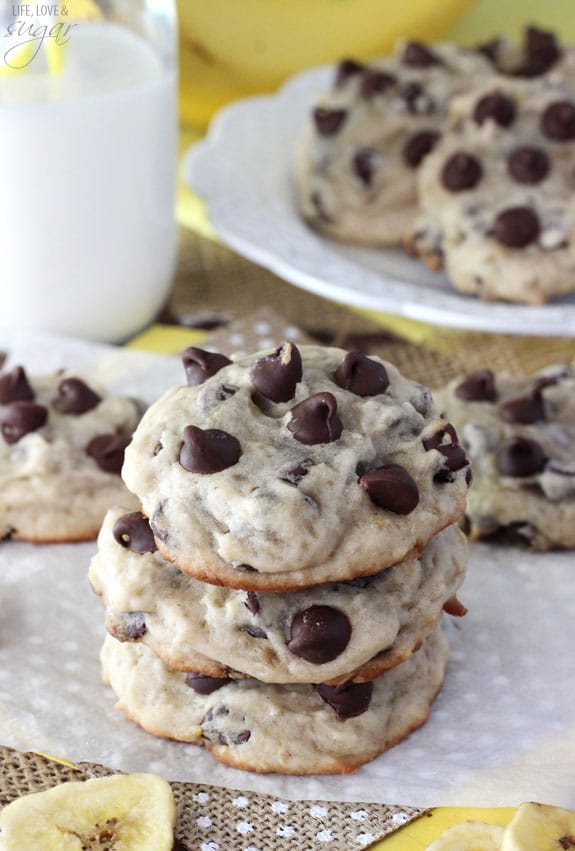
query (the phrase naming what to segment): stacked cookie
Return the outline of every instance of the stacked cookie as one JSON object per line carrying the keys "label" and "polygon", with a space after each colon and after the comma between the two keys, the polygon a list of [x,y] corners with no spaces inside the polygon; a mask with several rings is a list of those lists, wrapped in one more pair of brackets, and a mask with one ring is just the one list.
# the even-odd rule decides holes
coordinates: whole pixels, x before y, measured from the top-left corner
{"label": "stacked cookie", "polygon": [[444,266],[455,288],[483,299],[539,304],[575,289],[575,253],[572,246],[575,227],[575,55],[560,46],[553,34],[530,28],[521,49],[514,49],[499,39],[474,51],[447,44],[430,48],[415,42],[401,45],[395,55],[367,66],[345,60],[337,71],[334,88],[315,104],[307,134],[298,154],[297,179],[299,208],[304,218],[321,232],[339,239],[373,245],[400,245],[436,270]]}
{"label": "stacked cookie", "polygon": [[221,761],[250,770],[295,773],[347,772],[378,755],[424,722],[444,676],[449,650],[440,626],[443,609],[454,615],[465,613],[455,594],[465,574],[466,547],[456,524],[463,511],[470,476],[468,462],[451,424],[440,418],[429,390],[402,377],[394,366],[358,353],[286,343],[275,351],[234,361],[193,348],[183,355],[189,384],[171,389],[146,413],[126,454],[122,477],[141,502],[141,512],[111,511],[102,528],[90,572],[91,584],[104,600],[108,633],[102,653],[103,674],[120,698],[118,706],[145,729],[157,735],[204,745]]}
{"label": "stacked cookie", "polygon": [[95,539],[108,508],[120,501],[137,506],[135,500],[127,490],[120,476],[125,449],[141,416],[140,408],[134,400],[108,394],[101,388],[95,389],[78,376],[64,371],[49,375],[29,377],[21,365],[0,374],[0,538],[12,538],[37,542],[78,541]]}

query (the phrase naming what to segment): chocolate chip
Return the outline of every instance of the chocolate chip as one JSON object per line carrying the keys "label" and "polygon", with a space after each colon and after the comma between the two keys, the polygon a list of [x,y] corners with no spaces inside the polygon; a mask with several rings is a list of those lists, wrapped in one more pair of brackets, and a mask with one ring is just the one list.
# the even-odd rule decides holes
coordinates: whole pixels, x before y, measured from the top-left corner
{"label": "chocolate chip", "polygon": [[403,158],[406,164],[413,168],[417,168],[434,147],[440,136],[439,132],[433,131],[422,131],[411,136],[404,145],[403,152]]}
{"label": "chocolate chip", "polygon": [[383,71],[375,70],[367,70],[363,75],[360,88],[360,94],[365,98],[369,99],[386,91],[397,82],[396,77]]}
{"label": "chocolate chip", "polygon": [[231,360],[222,354],[209,352],[202,349],[191,346],[182,351],[181,358],[185,372],[188,386],[196,386],[201,384],[214,375],[225,366],[230,364]]}
{"label": "chocolate chip", "polygon": [[442,169],[441,176],[442,185],[451,192],[458,192],[468,190],[473,188],[478,184],[482,177],[483,171],[481,164],[475,157],[464,152],[455,152],[445,163]]}
{"label": "chocolate chip", "polygon": [[377,161],[380,156],[380,152],[371,148],[360,148],[355,153],[352,159],[352,168],[354,173],[365,186],[371,186],[376,168]]}
{"label": "chocolate chip", "polygon": [[555,36],[552,32],[547,32],[534,27],[529,27],[526,32],[525,47],[525,61],[517,72],[519,76],[530,77],[539,76],[546,73],[560,58],[562,53]]}
{"label": "chocolate chip", "polygon": [[142,638],[147,630],[144,612],[126,612],[122,613],[119,619],[108,625],[108,631],[118,640],[122,642],[131,641],[136,641]]}
{"label": "chocolate chip", "polygon": [[298,442],[308,445],[313,445],[332,442],[338,439],[342,433],[343,425],[337,413],[337,401],[333,394],[326,392],[321,392],[312,395],[291,409],[291,419],[287,426],[290,431]]}
{"label": "chocolate chip", "polygon": [[359,352],[350,352],[345,357],[343,361],[337,369],[334,376],[335,384],[361,397],[369,397],[384,393],[389,385],[389,379],[384,365]]}
{"label": "chocolate chip", "polygon": [[82,380],[74,377],[69,377],[61,381],[58,386],[58,394],[52,403],[53,407],[61,413],[75,415],[81,415],[95,408],[101,402],[101,397],[96,393]]}
{"label": "chocolate chip", "polygon": [[124,459],[124,452],[131,440],[130,436],[125,435],[107,434],[103,434],[95,437],[88,443],[85,450],[87,455],[93,458],[97,465],[102,471],[114,474],[120,474]]}
{"label": "chocolate chip", "polygon": [[331,607],[320,605],[314,605],[296,614],[292,620],[289,638],[287,645],[291,653],[313,664],[323,664],[335,659],[344,651],[351,637],[351,626],[347,617],[344,613]]}
{"label": "chocolate chip", "polygon": [[222,430],[216,429],[203,429],[189,424],[183,431],[183,443],[180,450],[179,461],[183,468],[193,473],[208,474],[216,473],[235,465],[241,456],[241,447],[239,441],[232,435]]}
{"label": "chocolate chip", "polygon": [[410,67],[419,68],[423,68],[441,64],[440,60],[435,53],[422,43],[413,41],[405,45],[401,59],[402,63]]}
{"label": "chocolate chip", "polygon": [[219,401],[224,401],[233,396],[238,391],[237,387],[230,385],[222,384],[216,393],[216,399]]}
{"label": "chocolate chip", "polygon": [[491,119],[497,124],[502,127],[508,127],[514,122],[516,114],[516,107],[514,101],[497,90],[486,95],[479,99],[474,108],[473,117],[475,121],[478,125],[482,125],[486,120]]}
{"label": "chocolate chip", "polygon": [[307,474],[311,466],[313,466],[313,461],[310,459],[304,459],[301,463],[281,475],[279,478],[289,484],[297,486]]}
{"label": "chocolate chip", "polygon": [[14,401],[0,409],[0,430],[6,443],[14,444],[27,434],[36,431],[46,424],[48,417],[48,411],[46,407],[31,401]]}
{"label": "chocolate chip", "polygon": [[461,617],[467,614],[467,609],[458,599],[455,594],[444,603],[443,607],[443,611],[452,616]]}
{"label": "chocolate chip", "polygon": [[[469,463],[464,450],[459,444],[458,436],[454,428],[450,423],[430,437],[423,440],[423,445],[426,451],[433,449],[438,450],[444,457],[446,462],[444,466],[449,472],[455,472],[465,466]],[[449,478],[441,479],[441,473],[438,481],[452,481]]]}
{"label": "chocolate chip", "polygon": [[409,82],[400,88],[399,93],[404,102],[407,109],[410,113],[424,112],[429,113],[434,111],[433,102],[425,92],[422,86],[415,82]]}
{"label": "chocolate chip", "polygon": [[532,476],[540,472],[545,465],[546,457],[540,444],[530,439],[517,436],[505,440],[499,447],[496,458],[497,467],[501,475],[519,478]]}
{"label": "chocolate chip", "polygon": [[494,375],[492,371],[488,369],[483,369],[470,374],[459,384],[455,387],[455,396],[466,401],[477,401],[494,402],[497,398]]}
{"label": "chocolate chip", "polygon": [[499,409],[502,419],[508,422],[524,424],[530,424],[541,421],[545,419],[545,412],[542,398],[540,393],[534,395],[512,399],[502,404]]}
{"label": "chocolate chip", "polygon": [[497,241],[510,248],[523,248],[536,240],[540,232],[540,226],[538,216],[530,207],[518,206],[502,210],[496,217],[493,228],[493,234]]}
{"label": "chocolate chip", "polygon": [[331,686],[323,684],[316,686],[316,691],[323,700],[334,709],[338,719],[343,721],[350,718],[358,716],[366,712],[370,704],[374,687],[372,681],[363,683],[346,683],[341,685]]}
{"label": "chocolate chip", "polygon": [[0,404],[7,404],[16,401],[34,401],[35,395],[30,385],[24,368],[20,366],[16,366],[9,372],[0,374]]}
{"label": "chocolate chip", "polygon": [[286,342],[272,353],[258,360],[251,369],[250,376],[255,389],[265,398],[277,403],[288,401],[294,397],[296,386],[302,379],[302,364],[300,352],[293,343]]}
{"label": "chocolate chip", "polygon": [[563,100],[550,103],[545,109],[541,118],[541,130],[545,136],[556,141],[567,141],[575,139],[575,105],[572,101]]}
{"label": "chocolate chip", "polygon": [[399,465],[388,464],[363,475],[359,480],[359,485],[366,490],[371,501],[379,507],[397,514],[404,515],[408,514],[415,509],[419,501],[419,493],[416,483],[407,471]]}
{"label": "chocolate chip", "polygon": [[336,134],[343,124],[347,116],[347,111],[342,109],[330,109],[322,107],[316,107],[312,114],[318,133],[323,136],[331,136]]}
{"label": "chocolate chip", "polygon": [[117,519],[113,527],[113,535],[117,543],[133,552],[141,554],[155,552],[157,548],[152,531],[147,518],[140,512],[132,512],[123,515]]}
{"label": "chocolate chip", "polygon": [[186,685],[192,688],[196,693],[204,696],[210,694],[224,686],[231,681],[227,678],[219,678],[208,676],[198,673],[188,672],[185,677],[185,681]]}
{"label": "chocolate chip", "polygon": [[337,68],[334,84],[336,89],[344,86],[350,78],[356,77],[363,72],[365,66],[352,59],[347,58],[340,62]]}
{"label": "chocolate chip", "polygon": [[527,146],[522,146],[511,152],[507,161],[508,170],[511,175],[517,182],[525,184],[536,184],[542,181],[548,175],[550,168],[550,162],[546,153],[539,148]]}
{"label": "chocolate chip", "polygon": [[258,573],[259,571],[251,565],[245,564],[239,564],[234,567],[238,572],[247,573]]}
{"label": "chocolate chip", "polygon": [[248,591],[246,599],[244,604],[253,615],[258,615],[261,609],[258,597],[256,593],[252,591]]}
{"label": "chocolate chip", "polygon": [[262,628],[248,624],[241,627],[241,630],[249,635],[254,638],[259,639],[267,639],[267,634]]}
{"label": "chocolate chip", "polygon": [[484,56],[494,64],[497,64],[502,44],[501,38],[494,38],[486,42],[476,46],[476,51]]}

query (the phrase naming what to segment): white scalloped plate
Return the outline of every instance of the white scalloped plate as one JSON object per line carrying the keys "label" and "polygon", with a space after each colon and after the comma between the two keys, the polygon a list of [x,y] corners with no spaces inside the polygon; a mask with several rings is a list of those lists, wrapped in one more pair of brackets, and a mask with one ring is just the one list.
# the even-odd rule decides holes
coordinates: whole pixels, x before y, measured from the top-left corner
{"label": "white scalloped plate", "polygon": [[326,88],[333,70],[328,67],[319,67],[295,76],[276,95],[255,97],[239,101],[221,110],[212,122],[207,137],[188,151],[183,162],[183,176],[188,185],[204,199],[210,221],[222,241],[243,256],[269,269],[292,284],[327,298],[353,306],[367,308],[451,327],[505,333],[575,336],[575,296],[567,296],[540,307],[483,302],[453,291],[445,274],[429,272],[423,265],[397,250],[364,249],[343,245],[320,236],[305,225],[296,212],[291,176],[293,154],[315,95]]}

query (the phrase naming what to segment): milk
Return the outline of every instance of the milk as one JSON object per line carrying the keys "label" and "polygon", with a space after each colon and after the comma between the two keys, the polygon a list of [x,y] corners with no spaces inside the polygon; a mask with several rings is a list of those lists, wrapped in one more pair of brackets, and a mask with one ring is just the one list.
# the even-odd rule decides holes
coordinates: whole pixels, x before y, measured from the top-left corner
{"label": "milk", "polygon": [[25,71],[0,77],[0,327],[39,330],[103,341],[120,341],[147,325],[165,301],[172,279],[175,260],[174,198],[176,147],[176,82],[173,70],[167,70],[149,45],[129,30],[116,24],[81,23],[70,32],[62,73],[52,76],[39,56]]}

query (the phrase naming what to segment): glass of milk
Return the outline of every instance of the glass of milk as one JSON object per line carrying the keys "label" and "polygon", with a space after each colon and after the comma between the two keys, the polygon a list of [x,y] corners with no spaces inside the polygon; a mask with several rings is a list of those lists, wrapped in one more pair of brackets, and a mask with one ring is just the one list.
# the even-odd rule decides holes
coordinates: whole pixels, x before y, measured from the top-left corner
{"label": "glass of milk", "polygon": [[176,97],[175,4],[169,0],[71,0],[67,3],[6,3],[0,0],[0,329],[40,331],[107,342],[120,342],[146,326],[157,314],[169,294],[175,263],[176,230],[174,215],[176,151]]}

